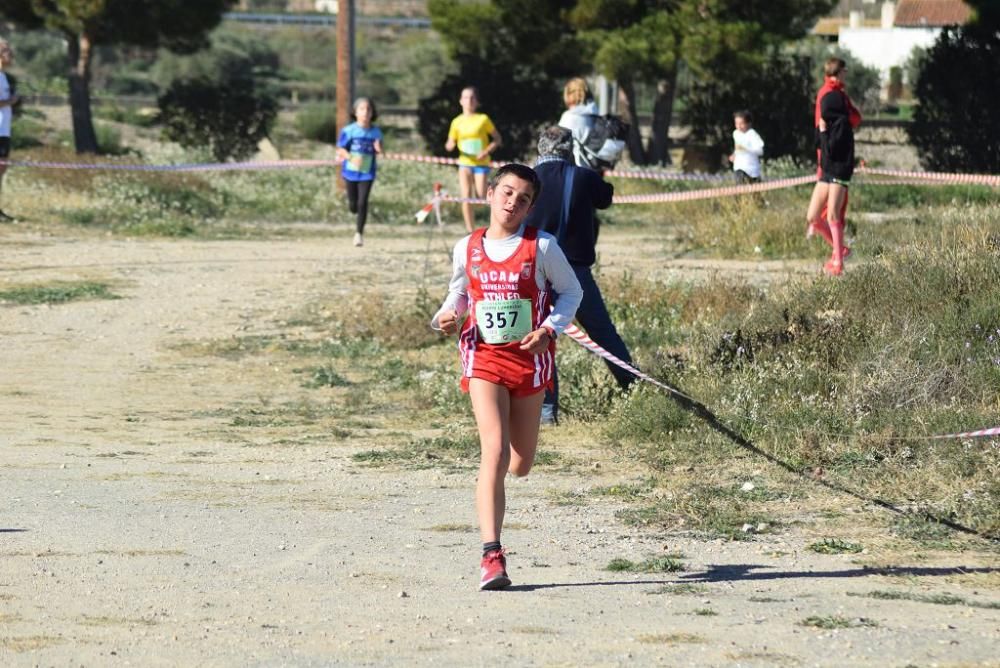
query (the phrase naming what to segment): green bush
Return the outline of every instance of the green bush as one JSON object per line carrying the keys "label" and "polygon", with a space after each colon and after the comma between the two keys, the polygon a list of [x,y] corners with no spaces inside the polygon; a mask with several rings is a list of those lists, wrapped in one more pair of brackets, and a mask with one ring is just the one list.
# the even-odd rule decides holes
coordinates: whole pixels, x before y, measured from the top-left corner
{"label": "green bush", "polygon": [[186,147],[208,146],[215,160],[224,161],[231,159],[242,160],[253,154],[260,140],[266,137],[277,114],[278,104],[274,97],[259,94],[251,78],[238,76],[224,81],[197,79],[175,81],[158,101],[167,137]]}
{"label": "green bush", "polygon": [[103,104],[93,108],[94,117],[98,118],[139,127],[150,127],[154,125],[158,122],[158,114],[155,110],[145,109],[138,109],[120,106],[113,104],[109,105]]}
{"label": "green bush", "polygon": [[330,104],[310,104],[301,108],[296,115],[296,126],[303,137],[312,140],[331,144],[335,144],[338,138],[338,132],[334,107]]}
{"label": "green bush", "polygon": [[274,78],[278,62],[277,56],[258,43],[248,43],[233,39],[221,39],[212,49],[182,63],[164,64],[160,76],[173,70],[175,76],[158,99],[165,136],[187,147],[207,147],[216,160],[244,159],[253,154],[259,141],[268,135],[279,110],[277,90],[268,80]]}
{"label": "green bush", "polygon": [[11,137],[11,146],[12,150],[20,150],[42,146],[44,143],[43,139],[46,129],[44,125],[32,119],[26,118],[19,118],[13,125]]}
{"label": "green bush", "polygon": [[97,139],[98,151],[100,155],[123,155],[129,153],[129,149],[123,146],[121,142],[121,132],[116,128],[106,124],[97,123],[94,127]]}

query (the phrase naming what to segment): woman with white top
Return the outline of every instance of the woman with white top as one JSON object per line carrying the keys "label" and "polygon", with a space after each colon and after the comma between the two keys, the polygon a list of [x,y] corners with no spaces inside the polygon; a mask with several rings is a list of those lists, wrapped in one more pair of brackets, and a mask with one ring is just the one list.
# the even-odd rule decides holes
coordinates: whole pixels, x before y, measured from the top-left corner
{"label": "woman with white top", "polygon": [[600,114],[597,105],[586,82],[583,78],[577,77],[568,81],[564,88],[563,95],[567,110],[561,115],[558,125],[571,131],[573,138],[573,154],[575,164],[582,167],[594,167],[587,159],[582,150],[594,126],[594,119]]}

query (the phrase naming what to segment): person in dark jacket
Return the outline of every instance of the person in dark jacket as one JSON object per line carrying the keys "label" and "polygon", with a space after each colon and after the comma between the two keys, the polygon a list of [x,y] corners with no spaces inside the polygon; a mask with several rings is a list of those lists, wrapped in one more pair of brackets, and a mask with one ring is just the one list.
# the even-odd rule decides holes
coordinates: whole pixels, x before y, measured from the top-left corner
{"label": "person in dark jacket", "polygon": [[[576,313],[576,320],[592,340],[623,361],[631,363],[631,356],[610,317],[599,288],[594,279],[591,268],[595,261],[599,224],[595,211],[610,208],[614,192],[613,186],[605,181],[597,171],[574,165],[572,132],[566,128],[551,126],[542,132],[538,141],[538,159],[534,167],[542,183],[541,192],[525,223],[554,235],[575,273],[583,289],[583,299]],[[547,392],[543,404],[542,423],[556,423],[558,415],[558,376],[552,392]],[[622,389],[626,389],[635,379],[631,373],[607,361],[609,369]]]}
{"label": "person in dark jacket", "polygon": [[807,214],[808,224],[807,236],[818,233],[832,246],[831,258],[824,266],[824,271],[832,276],[842,274],[844,260],[851,251],[844,243],[843,234],[849,183],[853,175],[855,163],[854,146],[854,129],[861,123],[861,115],[846,94],[841,77],[846,68],[846,63],[840,58],[829,58],[824,67],[825,81],[817,96],[815,108],[816,138],[819,165],[816,184]]}

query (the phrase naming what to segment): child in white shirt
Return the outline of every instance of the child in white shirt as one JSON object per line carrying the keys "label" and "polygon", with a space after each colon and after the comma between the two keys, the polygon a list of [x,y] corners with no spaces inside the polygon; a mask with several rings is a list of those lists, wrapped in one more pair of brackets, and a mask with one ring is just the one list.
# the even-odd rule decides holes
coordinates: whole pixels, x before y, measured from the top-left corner
{"label": "child in white shirt", "polygon": [[733,168],[737,181],[742,184],[759,182],[761,178],[761,160],[764,150],[764,141],[752,127],[752,114],[746,110],[741,110],[734,113],[734,122],[735,128],[733,132],[734,151],[728,158],[733,164]]}

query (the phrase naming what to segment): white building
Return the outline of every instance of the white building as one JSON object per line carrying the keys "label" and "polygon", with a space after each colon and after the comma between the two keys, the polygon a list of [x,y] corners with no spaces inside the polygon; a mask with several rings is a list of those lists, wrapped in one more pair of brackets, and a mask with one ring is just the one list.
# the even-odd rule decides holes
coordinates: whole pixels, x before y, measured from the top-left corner
{"label": "white building", "polygon": [[916,47],[927,48],[935,42],[943,27],[965,23],[971,17],[971,8],[961,0],[899,0],[898,4],[893,2],[883,2],[881,9],[881,24],[876,27],[865,26],[860,12],[851,12],[850,25],[839,27],[838,44],[849,51],[863,63],[880,71],[883,83],[888,81],[890,68],[903,65]]}

